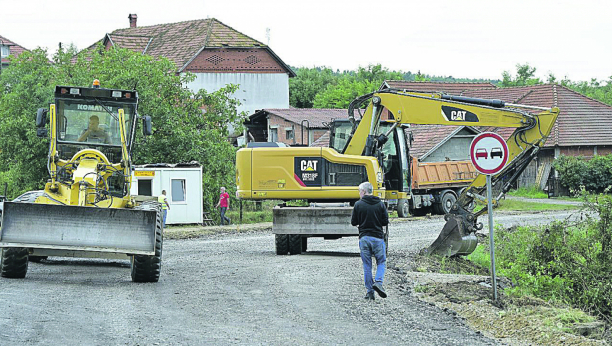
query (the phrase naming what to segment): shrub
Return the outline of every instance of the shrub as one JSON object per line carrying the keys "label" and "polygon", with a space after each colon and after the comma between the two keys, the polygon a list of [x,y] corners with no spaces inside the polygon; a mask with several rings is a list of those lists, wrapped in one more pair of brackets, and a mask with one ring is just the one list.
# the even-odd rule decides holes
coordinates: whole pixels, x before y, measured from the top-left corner
{"label": "shrub", "polygon": [[553,162],[553,166],[559,174],[560,183],[576,193],[584,187],[587,191],[596,192],[602,192],[607,188],[612,185],[612,155],[600,156],[596,156],[589,160],[583,157],[578,157],[562,155]]}
{"label": "shrub", "polygon": [[[496,248],[496,265],[499,273],[510,278],[517,286],[509,289],[509,293],[517,295],[527,294],[550,300],[566,302],[583,310],[594,313],[609,321],[612,317],[612,195],[591,196],[590,201],[585,203],[586,212],[582,221],[573,222],[568,220],[555,222],[549,225],[540,227],[523,227],[507,229],[497,229],[495,234]],[[488,250],[487,246],[483,246],[469,258],[483,264],[487,264]]]}

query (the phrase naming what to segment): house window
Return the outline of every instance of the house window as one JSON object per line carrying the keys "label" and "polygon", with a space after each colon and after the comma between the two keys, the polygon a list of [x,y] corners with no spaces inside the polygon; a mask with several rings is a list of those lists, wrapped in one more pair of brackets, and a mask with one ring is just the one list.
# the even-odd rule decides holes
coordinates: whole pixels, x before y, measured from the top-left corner
{"label": "house window", "polygon": [[293,129],[287,129],[285,130],[286,138],[287,140],[291,140],[294,139],[294,133]]}
{"label": "house window", "polygon": [[1,45],[3,46],[0,46],[0,56],[3,57],[3,58],[8,56],[9,54],[9,47],[5,45]]}
{"label": "house window", "polygon": [[278,135],[277,128],[270,128],[269,137],[269,141],[272,142],[277,142],[278,140]]}
{"label": "house window", "polygon": [[185,179],[172,179],[171,182],[171,190],[172,202],[185,202],[186,198]]}
{"label": "house window", "polygon": [[152,180],[150,179],[138,179],[138,195],[147,196],[152,196]]}

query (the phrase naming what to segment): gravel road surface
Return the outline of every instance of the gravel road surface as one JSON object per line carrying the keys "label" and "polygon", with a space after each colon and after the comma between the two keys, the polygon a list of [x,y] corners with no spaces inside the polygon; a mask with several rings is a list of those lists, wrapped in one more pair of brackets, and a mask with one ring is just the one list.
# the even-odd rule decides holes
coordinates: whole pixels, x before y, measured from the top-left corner
{"label": "gravel road surface", "polygon": [[[201,345],[206,344],[287,345],[371,344],[384,345],[489,345],[499,343],[471,330],[457,317],[418,300],[410,294],[411,283],[395,270],[394,256],[418,251],[433,242],[444,223],[442,217],[392,223],[390,230],[390,249],[385,286],[389,295],[387,299],[365,301],[361,265],[356,237],[337,240],[309,239],[308,252],[297,256],[275,256],[274,251],[274,236],[268,232],[221,234],[190,240],[167,240],[164,244],[162,275],[158,284],[138,284],[130,282],[128,261],[53,258],[41,263],[31,263],[26,279],[0,279],[0,345]],[[567,217],[569,212],[531,214],[495,214],[495,222],[505,225],[542,223]]]}

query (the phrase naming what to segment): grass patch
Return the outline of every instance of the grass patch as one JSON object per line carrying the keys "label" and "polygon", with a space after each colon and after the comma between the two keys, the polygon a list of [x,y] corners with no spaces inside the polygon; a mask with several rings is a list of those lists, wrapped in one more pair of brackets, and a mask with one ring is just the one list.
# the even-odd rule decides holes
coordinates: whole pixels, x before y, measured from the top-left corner
{"label": "grass patch", "polygon": [[528,198],[548,198],[548,194],[541,190],[537,187],[535,186],[531,186],[533,187],[522,187],[516,190],[512,190],[507,193],[508,195],[512,196]]}
{"label": "grass patch", "polygon": [[[573,210],[581,208],[580,206],[572,205],[556,204],[548,203],[528,202],[517,200],[506,199],[498,201],[498,206],[493,211],[532,211],[536,212],[541,211],[569,210]],[[482,209],[487,207],[486,202],[477,201],[476,208],[475,206],[474,212],[478,212]]]}

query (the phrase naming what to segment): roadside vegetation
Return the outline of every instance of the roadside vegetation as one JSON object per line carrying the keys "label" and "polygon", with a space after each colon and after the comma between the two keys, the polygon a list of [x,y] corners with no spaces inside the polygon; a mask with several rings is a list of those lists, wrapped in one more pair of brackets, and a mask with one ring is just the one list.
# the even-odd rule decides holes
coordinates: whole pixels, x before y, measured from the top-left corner
{"label": "roadside vegetation", "polygon": [[[506,290],[508,294],[518,297],[528,295],[554,302],[563,302],[596,315],[609,323],[612,322],[612,240],[612,196],[606,195],[592,196],[586,203],[582,219],[578,221],[557,221],[549,225],[540,227],[520,227],[508,229],[497,229],[494,234],[496,239],[496,265],[499,275],[509,278],[515,286]],[[490,268],[490,260],[488,243],[484,242],[467,258],[482,266]]]}
{"label": "roadside vegetation", "polygon": [[517,197],[529,198],[534,199],[539,199],[548,198],[548,196],[545,192],[541,190],[536,186],[533,186],[529,187],[522,187],[518,189],[508,191],[507,195]]}

